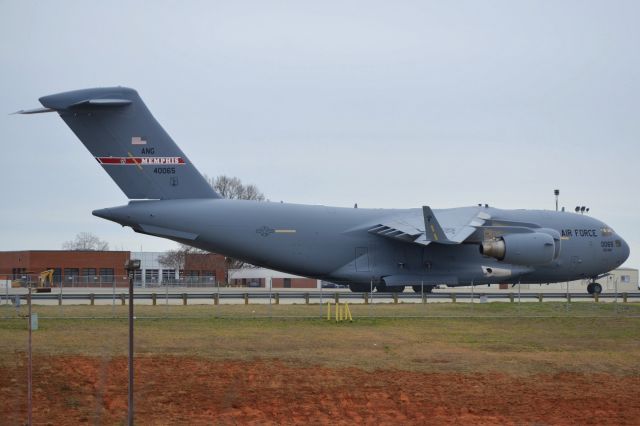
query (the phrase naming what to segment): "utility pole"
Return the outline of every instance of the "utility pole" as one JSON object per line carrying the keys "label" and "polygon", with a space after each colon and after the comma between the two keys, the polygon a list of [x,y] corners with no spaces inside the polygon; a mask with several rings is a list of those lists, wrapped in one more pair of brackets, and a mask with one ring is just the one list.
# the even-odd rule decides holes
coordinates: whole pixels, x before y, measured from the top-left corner
{"label": "utility pole", "polygon": [[129,330],[128,353],[128,419],[128,425],[133,426],[134,422],[134,400],[133,396],[134,386],[134,366],[133,362],[134,350],[134,279],[135,271],[140,269],[141,261],[137,259],[130,259],[125,264],[125,269],[127,270],[129,281],[129,299],[128,320]]}

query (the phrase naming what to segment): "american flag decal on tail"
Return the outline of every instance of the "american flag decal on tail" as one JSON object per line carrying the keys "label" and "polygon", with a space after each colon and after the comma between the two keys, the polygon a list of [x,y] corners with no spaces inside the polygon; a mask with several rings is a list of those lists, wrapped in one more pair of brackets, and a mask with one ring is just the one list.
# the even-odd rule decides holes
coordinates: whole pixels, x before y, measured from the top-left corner
{"label": "american flag decal on tail", "polygon": [[140,137],[132,137],[131,140],[131,144],[134,145],[146,145],[147,143],[148,142]]}

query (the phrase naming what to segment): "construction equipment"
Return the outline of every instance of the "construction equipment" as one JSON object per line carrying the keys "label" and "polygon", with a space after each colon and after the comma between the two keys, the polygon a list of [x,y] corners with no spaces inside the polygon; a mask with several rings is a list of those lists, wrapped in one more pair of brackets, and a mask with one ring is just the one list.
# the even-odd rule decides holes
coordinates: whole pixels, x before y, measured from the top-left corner
{"label": "construction equipment", "polygon": [[53,281],[54,269],[49,269],[44,271],[39,274],[38,286],[36,288],[36,293],[50,293],[53,286]]}

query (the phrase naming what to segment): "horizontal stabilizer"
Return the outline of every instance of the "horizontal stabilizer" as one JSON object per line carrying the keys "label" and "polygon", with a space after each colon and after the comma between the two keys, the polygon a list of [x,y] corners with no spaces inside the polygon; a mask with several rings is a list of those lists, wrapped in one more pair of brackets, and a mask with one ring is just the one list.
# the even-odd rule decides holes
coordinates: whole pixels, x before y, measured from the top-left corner
{"label": "horizontal stabilizer", "polygon": [[56,109],[48,108],[33,108],[35,109],[21,110],[17,111],[11,114],[34,114],[43,113],[54,112],[55,110]]}
{"label": "horizontal stabilizer", "polygon": [[75,107],[88,106],[94,106],[101,107],[99,106],[112,107],[125,106],[130,105],[133,101],[126,99],[86,99],[88,100],[83,100],[75,103],[69,106],[71,108]]}

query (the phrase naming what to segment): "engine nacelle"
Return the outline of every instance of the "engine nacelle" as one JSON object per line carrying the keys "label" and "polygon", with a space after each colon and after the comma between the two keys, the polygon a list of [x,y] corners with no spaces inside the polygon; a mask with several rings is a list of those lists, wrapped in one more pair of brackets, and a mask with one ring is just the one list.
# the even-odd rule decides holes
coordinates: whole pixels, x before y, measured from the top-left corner
{"label": "engine nacelle", "polygon": [[496,239],[485,241],[480,245],[480,250],[481,254],[498,259],[507,263],[521,265],[540,265],[550,263],[555,257],[558,251],[553,237],[547,233],[534,232],[532,233],[517,233],[504,235]]}

